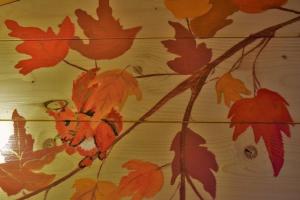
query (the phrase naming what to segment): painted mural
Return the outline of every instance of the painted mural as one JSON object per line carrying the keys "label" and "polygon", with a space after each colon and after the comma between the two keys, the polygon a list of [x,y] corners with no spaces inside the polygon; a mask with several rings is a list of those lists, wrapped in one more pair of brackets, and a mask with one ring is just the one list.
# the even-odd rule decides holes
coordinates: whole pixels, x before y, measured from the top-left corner
{"label": "painted mural", "polygon": [[[59,187],[70,178],[74,178],[73,185],[68,191],[72,200],[111,200],[130,199],[134,200],[153,199],[168,185],[172,185],[172,193],[168,199],[189,199],[186,193],[187,188],[191,189],[198,199],[204,199],[203,192],[208,193],[211,199],[223,199],[218,195],[216,175],[220,169],[215,154],[208,146],[206,139],[189,125],[196,100],[207,84],[214,84],[214,92],[216,96],[216,102],[228,108],[228,118],[232,132],[232,142],[238,141],[240,136],[250,130],[254,136],[255,143],[263,142],[272,168],[273,179],[279,176],[285,164],[285,145],[282,138],[288,137],[293,141],[291,130],[295,123],[289,109],[289,97],[281,94],[274,89],[264,85],[257,70],[257,63],[265,50],[279,30],[300,21],[300,11],[285,6],[286,0],[164,0],[165,9],[174,16],[174,20],[165,22],[173,31],[173,38],[161,39],[160,43],[166,52],[174,57],[164,64],[171,72],[145,73],[143,67],[126,63],[114,68],[102,67],[102,61],[113,60],[131,51],[141,30],[146,29],[141,23],[131,26],[123,26],[122,16],[115,16],[114,9],[109,0],[92,0],[98,2],[98,6],[91,10],[85,10],[78,7],[74,12],[72,18],[67,13],[56,27],[41,28],[33,24],[24,24],[22,19],[16,20],[7,18],[1,28],[8,30],[8,37],[19,41],[15,48],[15,54],[25,54],[24,59],[18,60],[14,68],[23,76],[27,76],[36,71],[57,67],[62,63],[69,66],[71,70],[77,70],[77,78],[68,83],[72,88],[70,102],[60,99],[46,102],[44,108],[50,118],[54,121],[53,125],[56,130],[42,149],[34,148],[35,138],[26,128],[26,114],[19,113],[17,108],[11,111],[14,134],[10,136],[9,143],[0,151],[5,160],[0,166],[0,187],[7,197],[20,200],[33,198],[42,193],[45,200],[53,188]],[[154,163],[148,159],[141,160],[134,157],[117,167],[124,172],[117,182],[101,178],[102,169],[110,160],[110,155],[123,139],[130,135],[134,129],[142,124],[155,113],[161,112],[162,108],[187,90],[190,97],[185,99],[186,108],[182,115],[181,126],[169,142],[169,149],[174,155],[167,163]],[[236,23],[230,16],[238,12],[251,16],[258,13],[262,14],[269,10],[277,10],[295,15],[290,19],[273,24],[260,30],[256,30],[216,57],[213,49],[205,42],[209,38],[213,38],[219,31]],[[169,91],[128,127],[124,128],[124,115],[121,110],[127,106],[127,101],[143,101],[143,88],[139,86],[141,80],[165,76],[170,78],[180,76],[183,80]],[[58,154],[79,155],[78,166],[62,176],[46,173],[43,169],[54,164],[56,158]],[[247,76],[251,78],[251,84],[247,83],[236,73],[243,69],[243,60],[249,56],[254,56],[250,72]],[[92,66],[82,66],[67,59],[70,52],[76,52],[78,56],[89,60]],[[224,73],[215,74],[221,64],[233,56],[237,56],[234,64],[228,67]],[[87,170],[96,165],[98,170],[94,177],[76,178],[80,172]],[[20,1],[0,0],[0,8],[17,5]],[[171,179],[167,179],[164,174],[167,169],[171,171]]]}

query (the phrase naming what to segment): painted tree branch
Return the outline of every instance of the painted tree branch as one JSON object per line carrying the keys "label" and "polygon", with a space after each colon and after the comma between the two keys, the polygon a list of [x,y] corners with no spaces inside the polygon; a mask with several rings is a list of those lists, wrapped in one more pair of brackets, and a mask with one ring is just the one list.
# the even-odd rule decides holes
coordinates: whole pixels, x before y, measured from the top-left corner
{"label": "painted tree branch", "polygon": [[[184,117],[182,128],[187,127],[189,123],[192,108],[194,103],[196,99],[207,79],[211,71],[221,63],[232,56],[237,52],[251,44],[255,41],[260,38],[267,38],[274,37],[275,32],[280,29],[286,26],[296,22],[300,21],[300,16],[299,16],[285,22],[269,27],[249,36],[238,43],[226,51],[226,52],[210,63],[203,69],[197,71],[192,75],[188,78],[183,81],[179,84],[153,106],[150,110],[140,117],[140,119],[132,125],[126,130],[112,143],[110,152],[116,144],[132,131],[132,130],[151,116],[170,100],[175,97],[187,90],[192,88],[192,94],[186,111]],[[46,187],[42,188],[17,199],[18,200],[22,200],[27,199],[31,197],[49,189],[58,185],[82,170],[82,168],[76,168],[65,176],[52,183]]]}
{"label": "painted tree branch", "polygon": [[[126,130],[112,143],[111,147],[112,147],[133,130],[137,126],[143,122],[158,110],[164,105],[171,99],[177,96],[193,86],[195,82],[199,81],[200,79],[206,81],[211,71],[217,66],[224,61],[229,58],[237,52],[256,41],[256,39],[273,37],[276,31],[286,26],[296,22],[300,21],[300,16],[298,16],[282,23],[269,27],[249,36],[238,43],[229,49],[223,54],[210,63],[203,69],[197,71],[187,79],[183,81],[173,89],[153,106],[150,110],[140,117],[140,119],[132,125]],[[202,87],[198,89],[202,90]]]}

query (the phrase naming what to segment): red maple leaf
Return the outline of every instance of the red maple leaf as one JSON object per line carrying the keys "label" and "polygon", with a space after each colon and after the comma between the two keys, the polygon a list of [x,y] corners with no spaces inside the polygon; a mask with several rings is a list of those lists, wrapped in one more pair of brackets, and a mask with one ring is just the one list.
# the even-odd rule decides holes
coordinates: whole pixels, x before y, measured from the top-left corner
{"label": "red maple leaf", "polygon": [[293,121],[287,109],[288,104],[286,100],[281,96],[277,93],[267,89],[261,89],[257,91],[257,95],[253,98],[248,98],[239,100],[234,103],[230,109],[228,117],[232,120],[231,127],[234,127],[233,140],[235,140],[244,132],[251,126],[255,137],[255,142],[258,143],[259,139],[262,137],[266,146],[269,156],[273,166],[274,176],[278,176],[284,162],[284,149],[281,132],[285,133],[290,138],[290,129],[289,124],[293,125]]}
{"label": "red maple leaf", "polygon": [[10,20],[6,20],[5,23],[6,25],[12,32],[9,33],[10,36],[19,38],[25,41],[16,47],[16,49],[18,52],[27,54],[31,56],[31,58],[26,60],[22,60],[16,64],[16,68],[20,69],[20,73],[25,75],[36,69],[44,67],[50,67],[54,66],[64,59],[68,53],[69,47],[69,39],[74,37],[74,26],[69,17],[66,17],[60,26],[59,24],[60,30],[56,35],[50,26],[47,30],[48,31],[44,31],[39,28],[33,27],[23,27],[19,25],[16,21]]}
{"label": "red maple leaf", "polygon": [[25,119],[15,110],[13,113],[12,119],[14,122],[14,134],[10,136],[9,144],[7,146],[7,150],[2,150],[1,153],[5,158],[6,163],[0,164],[0,187],[9,195],[13,195],[19,193],[23,188],[29,191],[33,191],[46,186],[54,179],[55,175],[49,175],[38,171],[45,165],[51,163],[54,159],[56,154],[62,151],[64,147],[62,146],[55,146],[50,148],[46,148],[41,150],[33,151],[34,140],[31,135],[26,133],[25,124]]}
{"label": "red maple leaf", "polygon": [[[202,183],[205,190],[214,198],[216,197],[216,180],[213,171],[218,172],[218,165],[215,159],[215,157],[206,147],[200,146],[207,142],[199,135],[190,129],[188,128],[184,130],[185,138],[185,160],[181,162],[181,149],[180,145],[181,135],[184,132],[179,132],[174,139],[171,146],[171,150],[175,151],[175,156],[172,163],[172,175],[171,184],[173,185],[178,175],[184,173],[188,176],[190,176],[195,179],[196,179]],[[186,171],[184,172],[181,171],[181,163],[184,162],[185,167]]]}
{"label": "red maple leaf", "polygon": [[169,21],[169,24],[174,28],[176,32],[175,36],[176,40],[167,40],[162,42],[169,52],[180,56],[171,61],[166,62],[170,68],[178,73],[183,74],[192,74],[196,70],[203,67],[208,64],[212,57],[212,50],[206,47],[205,43],[197,44],[195,39],[191,32],[179,23]]}
{"label": "red maple leaf", "polygon": [[83,30],[85,35],[91,39],[86,45],[78,36],[71,43],[71,48],[77,51],[83,55],[91,59],[111,59],[119,56],[126,52],[132,45],[136,34],[140,31],[141,27],[136,27],[128,29],[123,29],[119,21],[115,19],[112,15],[112,10],[109,4],[109,0],[99,0],[99,6],[97,10],[97,15],[99,19],[95,19],[84,11],[78,8],[75,12],[78,18],[78,23]]}

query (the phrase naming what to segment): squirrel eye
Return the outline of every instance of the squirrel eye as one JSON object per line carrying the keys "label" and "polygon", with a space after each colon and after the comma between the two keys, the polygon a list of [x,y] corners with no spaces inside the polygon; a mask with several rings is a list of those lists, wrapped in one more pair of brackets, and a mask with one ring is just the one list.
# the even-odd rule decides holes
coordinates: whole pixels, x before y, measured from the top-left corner
{"label": "squirrel eye", "polygon": [[64,120],[65,127],[66,126],[68,126],[70,124],[71,120]]}

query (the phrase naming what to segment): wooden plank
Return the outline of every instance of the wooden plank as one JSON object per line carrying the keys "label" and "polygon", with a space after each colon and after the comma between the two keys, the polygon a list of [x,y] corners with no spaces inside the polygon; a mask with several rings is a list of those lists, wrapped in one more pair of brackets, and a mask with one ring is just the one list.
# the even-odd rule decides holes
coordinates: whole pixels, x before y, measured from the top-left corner
{"label": "wooden plank", "polygon": [[[62,1],[58,0],[47,1],[31,0],[22,0],[15,3],[0,7],[0,21],[3,22],[7,19],[12,19],[17,21],[24,26],[37,26],[45,29],[49,26],[56,28],[66,16],[70,16],[75,24],[77,19],[74,13],[75,10],[79,8],[88,11],[92,16],[96,16],[96,9],[98,6],[98,0],[78,0],[75,2],[71,0],[66,0]],[[143,28],[141,32],[136,36],[139,38],[155,38],[174,37],[174,32],[167,22],[170,21],[178,21],[166,8],[163,0],[155,0],[151,1],[145,0],[131,0],[127,1],[111,0],[111,4],[113,9],[113,13],[116,18],[120,18],[121,22],[126,28],[138,26],[142,26]],[[263,28],[289,19],[295,16],[295,14],[276,10],[272,10],[259,14],[253,14],[251,15],[240,12],[236,13],[228,18],[235,20],[234,23],[217,33],[216,37],[244,37]],[[299,23],[296,23],[288,27],[281,30],[276,35],[280,37],[299,37]],[[289,0],[285,7],[297,10],[300,10],[300,4],[298,0]],[[0,39],[4,40],[9,39],[15,39],[8,36],[8,30],[1,24],[0,35]],[[77,25],[76,30],[77,35],[84,37],[81,31]],[[181,23],[185,23],[182,19]]]}
{"label": "wooden plank", "polygon": [[[300,192],[298,186],[300,179],[300,161],[295,159],[300,151],[299,143],[300,137],[298,133],[300,130],[299,124],[292,129],[292,138],[284,137],[285,155],[285,163],[279,176],[275,178],[272,174],[272,168],[264,145],[262,139],[256,146],[251,129],[247,130],[236,142],[232,142],[232,131],[227,124],[192,124],[189,126],[206,140],[208,149],[215,154],[219,167],[219,171],[215,174],[217,179],[217,199],[234,200],[246,199],[247,200],[254,199],[262,200],[269,199],[280,200],[283,198],[294,200],[298,199]],[[135,129],[117,145],[104,165],[101,175],[101,180],[111,181],[117,184],[122,176],[126,174],[126,170],[121,168],[122,164],[133,159],[139,159],[152,162],[161,165],[171,162],[173,158],[173,152],[169,151],[171,142],[176,133],[180,130],[181,124],[166,124],[156,123],[148,124],[146,123],[139,126]],[[86,169],[66,181],[62,184],[52,189],[49,193],[48,199],[69,199],[75,190],[72,187],[74,181],[81,178],[95,178],[100,162],[96,161],[91,167]],[[53,162],[43,169],[44,172],[57,174],[57,178],[64,176],[76,167],[81,157],[77,155],[70,156],[62,152]],[[41,149],[46,138],[52,138],[55,134],[54,122],[27,122],[26,129],[31,133],[36,141],[34,147],[36,149]],[[170,186],[171,171],[171,167],[167,167],[162,170],[166,179],[162,190],[154,199],[168,199],[177,186]],[[253,159],[247,159],[244,154],[245,149],[248,145],[252,145],[257,148],[258,156]],[[202,190],[202,185],[197,183],[197,187],[199,188],[205,199],[210,199],[209,195]],[[192,199],[196,198],[191,190],[187,186],[188,198]],[[0,199],[16,199],[13,197],[7,198],[2,190],[0,192]],[[32,198],[34,200],[42,199],[44,193]],[[125,123],[125,127],[129,127],[132,123]],[[174,199],[178,199],[178,195]]]}
{"label": "wooden plank", "polygon": [[[1,111],[0,116],[1,120],[10,119],[11,112],[15,107],[27,115],[27,119],[34,120],[47,120],[51,119],[45,112],[43,102],[53,99],[65,99],[71,102],[71,96],[72,82],[81,72],[77,69],[71,67],[64,63],[60,63],[55,67],[36,70],[26,76],[20,75],[14,66],[19,60],[27,58],[25,54],[20,54],[15,51],[15,46],[20,43],[16,41],[0,42],[0,67],[0,107]],[[299,108],[300,102],[300,97],[297,92],[300,86],[299,77],[300,73],[299,64],[300,40],[289,38],[276,38],[271,41],[258,60],[257,67],[258,78],[261,80],[262,86],[278,92],[290,102],[290,110],[295,122],[299,122],[300,118]],[[168,53],[161,43],[161,40],[154,39],[150,40],[140,40],[135,43],[131,50],[121,57],[108,61],[97,62],[103,70],[108,70],[116,68],[124,68],[129,65],[137,65],[143,68],[144,74],[161,73],[172,73],[166,63],[170,60],[174,59],[175,55]],[[132,121],[138,120],[141,115],[147,111],[160,99],[169,91],[187,77],[181,75],[179,76],[166,76],[138,79],[143,95],[143,101],[136,101],[133,97],[129,99],[122,111],[125,120]],[[215,82],[210,82],[205,85],[198,99],[192,114],[192,120],[197,122],[201,121],[218,122],[228,121],[226,118],[228,111],[227,106],[217,104],[215,89]],[[189,96],[189,92],[185,92],[172,100],[150,118],[151,121],[181,121]],[[232,46],[242,39],[228,39],[214,38],[216,39],[200,40],[198,42],[205,42],[209,48],[213,48],[213,60],[221,55]],[[244,59],[243,63],[240,70],[234,72],[234,76],[243,80],[248,88],[252,91],[252,79],[251,74],[253,59],[257,51]],[[81,56],[77,52],[71,51],[66,59],[73,63],[88,68],[92,68],[95,62]],[[239,53],[218,66],[216,72],[208,79],[220,76],[231,68],[232,64],[239,58],[241,51]],[[128,68],[129,71],[133,73],[133,68]]]}

